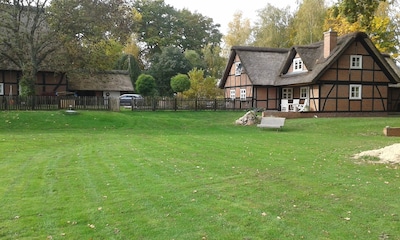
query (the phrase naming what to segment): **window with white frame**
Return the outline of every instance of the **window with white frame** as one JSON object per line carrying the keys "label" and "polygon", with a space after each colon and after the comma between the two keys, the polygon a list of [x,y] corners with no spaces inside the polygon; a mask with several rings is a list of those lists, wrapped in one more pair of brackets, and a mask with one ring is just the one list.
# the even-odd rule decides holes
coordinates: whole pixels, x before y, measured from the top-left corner
{"label": "window with white frame", "polygon": [[235,65],[235,75],[238,76],[242,74],[242,66],[241,62],[236,62]]}
{"label": "window with white frame", "polygon": [[0,95],[4,95],[4,83],[0,83]]}
{"label": "window with white frame", "polygon": [[361,99],[362,93],[362,86],[357,84],[357,85],[355,84],[351,84],[349,88],[350,88],[349,91],[349,99]]}
{"label": "window with white frame", "polygon": [[293,89],[291,88],[283,88],[282,91],[282,99],[293,99]]}
{"label": "window with white frame", "polygon": [[301,58],[297,58],[293,59],[293,72],[303,71],[303,62]]}
{"label": "window with white frame", "polygon": [[300,90],[300,99],[308,99],[309,87],[301,87]]}
{"label": "window with white frame", "polygon": [[246,100],[246,89],[240,89],[240,100]]}
{"label": "window with white frame", "polygon": [[353,69],[361,69],[362,67],[362,56],[360,55],[351,55],[350,58],[350,68]]}
{"label": "window with white frame", "polygon": [[236,91],[234,90],[230,90],[230,97],[231,99],[235,99],[236,97]]}

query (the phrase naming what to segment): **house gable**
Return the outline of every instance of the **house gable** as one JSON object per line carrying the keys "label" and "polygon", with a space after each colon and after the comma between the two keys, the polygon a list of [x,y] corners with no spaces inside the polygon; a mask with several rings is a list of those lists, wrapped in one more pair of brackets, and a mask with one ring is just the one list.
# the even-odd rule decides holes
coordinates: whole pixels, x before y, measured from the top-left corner
{"label": "house gable", "polygon": [[389,110],[388,101],[388,85],[398,78],[398,74],[392,74],[393,69],[384,58],[383,55],[376,51],[376,48],[368,44],[369,39],[363,37],[363,35],[360,35],[350,42],[347,45],[324,72],[315,82],[319,85],[318,94],[319,97],[317,110],[322,111],[364,112],[381,112]]}
{"label": "house gable", "polygon": [[306,66],[304,61],[299,54],[297,54],[294,56],[295,57],[291,59],[289,67],[285,72],[284,74],[297,74],[301,73],[308,72],[307,66]]}
{"label": "house gable", "polygon": [[[370,54],[364,46],[360,42],[356,41],[349,46],[343,54],[339,56],[335,62],[330,66],[318,80],[319,81],[337,81],[355,83],[391,83],[394,78],[388,78],[386,73],[382,70],[381,66],[374,56]],[[359,57],[361,68],[356,68],[352,67],[352,60],[355,57]]]}
{"label": "house gable", "polygon": [[[338,68],[343,70],[348,71],[356,75],[364,72],[363,76],[367,76],[369,71],[379,71],[385,75],[385,77],[381,77],[392,83],[396,83],[400,81],[399,77],[395,71],[385,59],[384,55],[379,52],[365,33],[358,32],[358,33],[349,34],[342,37],[337,43],[342,42],[343,46],[340,46],[336,52],[334,52],[331,60],[327,66],[318,74],[314,80],[314,82],[322,78],[326,71],[328,71],[333,66],[338,64]],[[353,67],[351,62],[352,58],[357,56],[361,56],[362,66],[359,68]],[[341,79],[345,76],[339,76],[339,79]]]}
{"label": "house gable", "polygon": [[283,63],[286,59],[288,51],[287,49],[264,48],[250,47],[232,47],[231,52],[226,69],[222,78],[219,84],[220,89],[226,86],[228,77],[234,75],[235,68],[234,63],[240,61],[249,81],[254,85],[274,85],[276,78],[280,75]]}
{"label": "house gable", "polygon": [[253,84],[250,79],[247,73],[245,65],[242,62],[239,54],[237,51],[232,57],[233,61],[230,62],[230,67],[226,78],[224,87],[226,88],[225,95],[226,98],[235,99],[237,98],[243,101],[252,96],[252,88]]}

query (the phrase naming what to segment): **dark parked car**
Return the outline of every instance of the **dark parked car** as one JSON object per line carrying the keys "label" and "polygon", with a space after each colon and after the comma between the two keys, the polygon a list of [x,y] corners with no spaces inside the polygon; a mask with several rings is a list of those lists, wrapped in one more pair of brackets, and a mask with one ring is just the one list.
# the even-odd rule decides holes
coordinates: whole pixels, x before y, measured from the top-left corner
{"label": "dark parked car", "polygon": [[140,94],[124,94],[119,97],[120,105],[121,106],[132,106],[136,107],[139,105],[137,104],[142,104],[144,99],[143,98]]}

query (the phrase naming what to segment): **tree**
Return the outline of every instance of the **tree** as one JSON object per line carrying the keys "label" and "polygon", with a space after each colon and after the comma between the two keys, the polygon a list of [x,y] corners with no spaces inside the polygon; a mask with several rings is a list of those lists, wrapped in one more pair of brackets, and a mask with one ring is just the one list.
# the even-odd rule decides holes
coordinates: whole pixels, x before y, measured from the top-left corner
{"label": "tree", "polygon": [[73,0],[68,1],[60,0],[13,0],[2,0],[0,6],[0,62],[7,62],[11,68],[22,70],[22,76],[20,81],[22,89],[22,95],[35,95],[35,85],[38,71],[43,69],[63,72],[67,72],[73,69],[87,69],[110,68],[117,57],[116,53],[119,40],[124,39],[127,21],[123,0]]}
{"label": "tree", "polygon": [[[134,19],[128,5],[122,0],[71,0],[67,1],[61,0],[52,0],[49,9],[51,16],[49,19],[50,26],[60,34],[58,40],[62,42],[67,53],[61,58],[66,58],[73,63],[68,65],[72,70],[81,69],[98,71],[99,70],[109,70],[114,65],[117,58],[122,55],[121,46],[124,46],[129,39],[130,35],[130,29]],[[119,49],[119,56],[114,53],[110,54],[117,45]],[[93,61],[93,56],[98,55],[97,61]],[[108,57],[114,55],[112,59]]]}
{"label": "tree", "polygon": [[51,14],[51,26],[59,32],[65,35],[66,38],[77,40],[81,43],[91,42],[95,42],[106,39],[114,39],[124,45],[131,33],[130,30],[135,23],[134,13],[124,0],[51,0],[51,4],[48,9]]}
{"label": "tree", "polygon": [[181,9],[183,10],[178,11],[178,19],[180,20],[181,26],[178,31],[177,46],[185,50],[189,49],[194,50],[200,54],[202,49],[209,44],[214,47],[219,46],[221,41],[222,35],[219,30],[220,24],[215,24],[212,18],[207,17],[197,12],[193,13],[186,9]]}
{"label": "tree", "polygon": [[184,53],[185,58],[189,61],[192,67],[201,68],[199,69],[204,69],[206,68],[206,64],[202,58],[199,53],[193,50],[186,50]]}
{"label": "tree", "polygon": [[124,55],[120,57],[115,65],[114,69],[119,70],[127,70],[129,73],[130,78],[133,85],[134,86],[137,79],[141,73],[142,72],[139,64],[136,58],[132,55],[128,54],[124,54]]}
{"label": "tree", "polygon": [[189,77],[185,74],[179,74],[171,78],[171,87],[174,92],[181,93],[189,89],[190,87],[190,82]]}
{"label": "tree", "polygon": [[151,96],[155,95],[156,89],[156,83],[154,78],[150,75],[145,74],[141,74],[136,81],[136,83],[135,90],[144,96]]}
{"label": "tree", "polygon": [[243,19],[243,13],[240,11],[234,13],[232,21],[228,23],[228,32],[223,38],[226,48],[229,49],[233,46],[240,45],[247,45],[250,43],[250,39],[252,31],[250,21],[247,17]]}
{"label": "tree", "polygon": [[121,56],[123,47],[120,43],[113,39],[107,40],[101,40],[92,44],[83,49],[88,51],[88,53],[82,56],[85,61],[85,65],[81,67],[94,71],[101,70],[110,70],[114,69],[116,63]]}
{"label": "tree", "polygon": [[385,53],[390,53],[394,58],[398,58],[398,49],[400,46],[398,35],[397,27],[394,20],[393,22],[389,15],[390,7],[389,2],[380,2],[380,3],[374,15],[373,19],[371,23],[371,28],[372,32],[370,34],[371,39],[374,43],[378,50]]}
{"label": "tree", "polygon": [[342,0],[338,6],[338,10],[347,21],[352,24],[353,23],[359,22],[361,27],[365,28],[367,31],[371,31],[371,23],[374,18],[374,14],[378,7],[380,2],[384,2],[387,0]]}
{"label": "tree", "polygon": [[171,41],[171,35],[175,32],[176,22],[175,16],[177,15],[176,10],[172,6],[168,5],[162,0],[138,0],[133,3],[134,9],[141,17],[137,27],[134,29],[137,33],[138,41],[144,44],[144,47],[147,52],[152,55],[156,53],[160,53],[163,46],[168,46]]}
{"label": "tree", "polygon": [[38,71],[41,69],[50,69],[51,62],[51,58],[54,58],[56,51],[60,48],[61,44],[57,40],[57,33],[49,28],[48,23],[49,14],[44,6],[49,3],[45,0],[41,1],[15,0],[13,1],[2,1],[0,5],[0,62],[7,62],[10,67],[22,70],[22,76],[20,82],[22,90],[22,95],[35,95],[35,85]]}
{"label": "tree", "polygon": [[254,30],[254,41],[253,45],[261,47],[270,47],[283,48],[292,46],[292,42],[290,40],[290,28],[293,17],[289,7],[284,8],[280,9],[268,4],[265,8],[258,11],[258,19],[256,23]]}
{"label": "tree", "polygon": [[202,52],[206,66],[207,66],[205,70],[205,74],[215,78],[221,78],[222,75],[226,64],[227,60],[226,58],[222,57],[221,51],[221,47],[217,46],[207,45],[206,47],[202,49]]}
{"label": "tree", "polygon": [[138,63],[141,69],[143,69],[144,65],[140,60],[141,49],[138,42],[137,41],[137,36],[136,38],[135,34],[131,34],[131,35],[126,42],[123,50],[124,54],[129,55],[134,57]]}
{"label": "tree", "polygon": [[[399,8],[400,10],[400,1],[394,1],[391,3],[391,7],[390,5],[388,13],[390,20],[390,21],[393,26],[393,33],[395,36],[400,36],[400,14],[398,10]],[[396,43],[395,45],[396,49],[399,49],[400,47],[400,39],[397,37],[395,39]],[[398,54],[393,54],[393,57],[398,58],[399,54],[397,53]]]}
{"label": "tree", "polygon": [[328,24],[334,24],[339,25],[345,23],[344,27],[349,30],[349,25],[356,25],[357,28],[365,31],[366,32],[371,32],[372,28],[372,23],[376,12],[381,2],[386,2],[386,0],[342,0],[330,8],[329,15],[327,19]]}
{"label": "tree", "polygon": [[[395,57],[397,54],[397,47],[399,47],[399,41],[396,35],[396,25],[391,20],[389,14],[389,2],[374,0],[376,1],[368,0],[364,0],[357,2],[348,0],[344,0],[330,8],[328,12],[328,16],[325,21],[325,28],[337,31],[340,36],[351,32],[362,31],[369,35],[369,36],[377,48],[382,52],[390,53]],[[372,6],[363,6],[368,3]]]}
{"label": "tree", "polygon": [[155,77],[158,92],[162,96],[172,96],[173,92],[170,85],[170,79],[179,73],[186,74],[192,67],[189,61],[185,57],[180,48],[173,47],[167,47],[163,49],[162,48],[162,52],[153,56],[151,60],[151,66],[148,70],[147,73]]}
{"label": "tree", "polygon": [[313,43],[322,40],[323,36],[324,28],[324,20],[326,16],[327,10],[324,0],[304,0],[299,6],[298,11],[294,14],[293,23],[293,45],[305,45]]}
{"label": "tree", "polygon": [[213,99],[221,95],[222,90],[217,88],[217,81],[215,78],[211,77],[204,77],[204,70],[202,70],[194,68],[188,74],[188,75],[190,79],[190,89],[184,92],[183,93],[184,96],[188,98],[207,99]]}
{"label": "tree", "polygon": [[213,20],[198,13],[192,13],[186,9],[179,11],[164,2],[164,0],[138,0],[133,3],[134,12],[140,14],[140,20],[137,26],[134,30],[138,38],[138,42],[144,46],[144,58],[149,59],[155,54],[161,52],[162,48],[172,46],[180,48],[184,51],[190,49],[200,53],[203,47],[210,43],[215,46],[219,45],[222,35],[218,29],[219,25],[213,23]]}

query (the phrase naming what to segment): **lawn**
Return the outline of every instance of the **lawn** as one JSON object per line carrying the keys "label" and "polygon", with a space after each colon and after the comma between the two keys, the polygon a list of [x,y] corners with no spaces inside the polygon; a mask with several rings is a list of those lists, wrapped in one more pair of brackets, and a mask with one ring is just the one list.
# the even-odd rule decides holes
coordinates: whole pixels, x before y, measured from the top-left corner
{"label": "lawn", "polygon": [[61,111],[16,112],[0,112],[0,239],[214,239],[400,239],[400,174],[398,166],[360,163],[355,161],[351,156],[362,151],[384,147],[398,142],[399,138],[382,136],[384,126],[400,126],[399,117],[375,118],[332,118],[288,119],[282,131],[232,125],[245,112],[97,112],[83,111],[76,115],[67,115]]}

